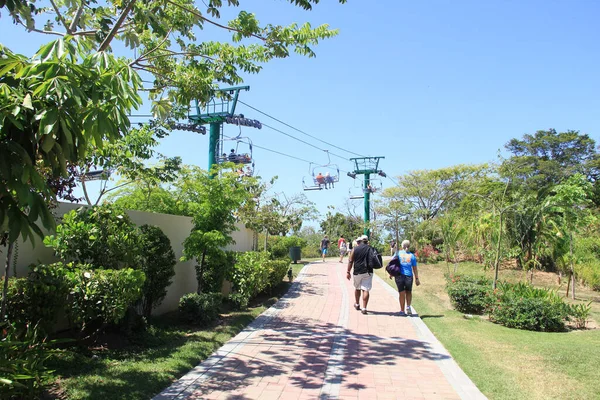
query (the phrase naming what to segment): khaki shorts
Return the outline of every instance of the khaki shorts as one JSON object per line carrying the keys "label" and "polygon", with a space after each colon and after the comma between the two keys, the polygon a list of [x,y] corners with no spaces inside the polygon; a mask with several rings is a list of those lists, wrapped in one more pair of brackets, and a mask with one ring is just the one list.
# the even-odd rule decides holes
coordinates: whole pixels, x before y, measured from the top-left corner
{"label": "khaki shorts", "polygon": [[359,290],[370,291],[372,287],[373,277],[373,275],[368,273],[364,273],[364,274],[353,275],[353,283],[356,290]]}
{"label": "khaki shorts", "polygon": [[339,251],[340,249],[340,254],[341,256],[345,256],[347,253],[347,248],[340,248]]}

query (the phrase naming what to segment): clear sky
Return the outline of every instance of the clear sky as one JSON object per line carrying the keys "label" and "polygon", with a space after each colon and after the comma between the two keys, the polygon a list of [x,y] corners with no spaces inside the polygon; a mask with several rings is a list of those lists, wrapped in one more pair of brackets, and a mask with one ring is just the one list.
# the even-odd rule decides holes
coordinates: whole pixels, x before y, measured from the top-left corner
{"label": "clear sky", "polygon": [[[261,22],[283,24],[310,21],[313,26],[324,23],[340,29],[340,35],[316,47],[317,57],[311,59],[296,55],[266,64],[261,74],[248,76],[245,83],[252,88],[239,97],[242,101],[305,132],[357,154],[386,157],[379,165],[392,178],[411,170],[440,168],[462,163],[474,164],[493,160],[508,140],[542,129],[579,130],[600,141],[600,73],[600,3],[594,0],[460,1],[349,0],[344,6],[333,0],[323,0],[309,13],[281,0],[241,0],[242,8],[255,13]],[[280,176],[274,191],[290,194],[302,192],[302,177],[308,176],[309,164],[255,147],[253,154],[259,176]],[[321,164],[328,164],[327,154],[270,129],[242,128],[242,136],[249,136],[255,145]],[[173,132],[161,145],[159,151],[169,156],[180,155],[186,163],[207,167],[208,137],[186,132]],[[358,194],[361,186],[343,173],[336,189],[305,192],[324,214],[331,204],[342,209],[350,193]],[[33,54],[39,35],[26,33],[10,21],[4,12],[0,20],[0,42],[22,54]],[[350,154],[308,137],[240,104],[237,111],[345,158],[331,157],[343,172],[351,170]],[[199,38],[224,37],[220,32],[208,30],[199,34]],[[226,124],[225,135],[236,136],[239,128]],[[383,188],[393,185],[392,179],[382,179]],[[359,212],[363,204],[356,199]]]}

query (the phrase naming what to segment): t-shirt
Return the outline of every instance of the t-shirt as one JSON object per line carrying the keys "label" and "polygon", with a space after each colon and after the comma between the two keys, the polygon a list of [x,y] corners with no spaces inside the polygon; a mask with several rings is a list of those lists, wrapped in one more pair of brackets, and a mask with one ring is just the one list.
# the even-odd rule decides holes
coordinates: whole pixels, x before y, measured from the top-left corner
{"label": "t-shirt", "polygon": [[360,244],[353,248],[352,258],[353,262],[353,274],[356,275],[367,273],[373,273],[372,269],[368,269],[367,260],[368,252],[371,246],[364,244]]}
{"label": "t-shirt", "polygon": [[322,239],[321,244],[321,248],[324,249],[328,248],[330,242],[329,239]]}
{"label": "t-shirt", "polygon": [[404,250],[399,250],[397,254],[400,261],[401,269],[401,274],[407,276],[413,276],[412,268],[417,266],[417,261],[415,255],[411,253]]}

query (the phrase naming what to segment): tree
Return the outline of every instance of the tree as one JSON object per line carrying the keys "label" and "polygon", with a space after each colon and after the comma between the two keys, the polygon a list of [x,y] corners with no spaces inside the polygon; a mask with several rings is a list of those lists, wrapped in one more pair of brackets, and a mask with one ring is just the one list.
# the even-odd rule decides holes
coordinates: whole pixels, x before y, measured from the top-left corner
{"label": "tree", "polygon": [[382,199],[377,203],[376,208],[379,215],[381,215],[384,228],[391,233],[396,243],[400,243],[400,234],[403,230],[403,221],[408,219],[410,212],[410,206],[403,201],[396,198],[394,191],[387,187],[382,193]]}
{"label": "tree", "polygon": [[202,292],[204,271],[207,257],[221,255],[225,246],[234,243],[231,233],[237,229],[235,225],[237,219],[236,212],[246,201],[252,201],[252,196],[245,186],[255,183],[255,178],[247,178],[240,180],[237,174],[222,167],[215,166],[211,171],[202,170],[196,167],[189,167],[182,170],[179,178],[173,186],[186,210],[184,214],[192,216],[193,227],[189,237],[184,242],[184,259],[197,259],[198,293]]}
{"label": "tree", "polygon": [[325,219],[320,222],[320,227],[322,232],[332,238],[336,238],[343,235],[350,241],[363,234],[364,226],[364,222],[361,217],[346,215],[339,212],[333,213],[330,209],[326,214]]}

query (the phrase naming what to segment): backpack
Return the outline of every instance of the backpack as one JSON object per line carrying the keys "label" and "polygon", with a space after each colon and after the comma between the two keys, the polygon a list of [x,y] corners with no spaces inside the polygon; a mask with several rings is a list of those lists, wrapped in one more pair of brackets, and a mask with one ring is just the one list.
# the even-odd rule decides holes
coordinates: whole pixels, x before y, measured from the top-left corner
{"label": "backpack", "polygon": [[386,267],[386,271],[390,276],[395,277],[400,275],[401,273],[401,266],[400,261],[397,255],[395,255],[388,263]]}
{"label": "backpack", "polygon": [[383,267],[382,257],[375,249],[369,246],[369,249],[367,255],[367,264],[368,268],[375,269],[379,269]]}

